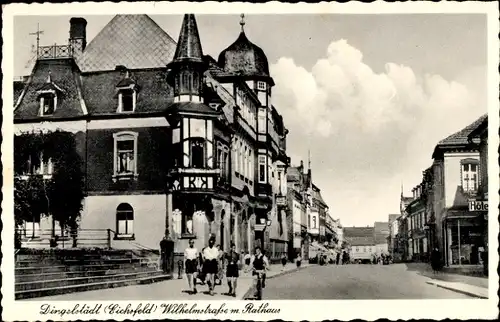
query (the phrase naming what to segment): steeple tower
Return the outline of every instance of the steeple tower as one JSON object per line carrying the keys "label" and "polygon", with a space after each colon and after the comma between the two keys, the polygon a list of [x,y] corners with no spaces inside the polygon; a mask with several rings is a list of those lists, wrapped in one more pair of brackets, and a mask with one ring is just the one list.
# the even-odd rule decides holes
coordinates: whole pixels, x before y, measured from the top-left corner
{"label": "steeple tower", "polygon": [[179,102],[191,101],[196,102],[201,102],[202,86],[203,74],[206,68],[203,59],[203,54],[196,21],[194,14],[185,14],[182,24],[173,61],[168,66],[170,70],[168,79],[174,88],[174,101]]}

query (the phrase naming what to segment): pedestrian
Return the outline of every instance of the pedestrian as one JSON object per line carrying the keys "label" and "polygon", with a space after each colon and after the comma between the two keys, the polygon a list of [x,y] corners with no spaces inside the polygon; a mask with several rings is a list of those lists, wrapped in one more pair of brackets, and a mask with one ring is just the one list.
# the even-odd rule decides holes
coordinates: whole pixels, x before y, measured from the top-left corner
{"label": "pedestrian", "polygon": [[217,260],[218,260],[219,253],[216,247],[214,246],[215,242],[215,238],[211,237],[209,240],[209,245],[205,249],[203,254],[204,260],[204,269],[206,273],[206,279],[209,290],[209,294],[213,296],[214,294],[215,280],[215,276],[218,272],[218,264]]}
{"label": "pedestrian", "polygon": [[441,261],[439,249],[436,247],[432,250],[431,255],[431,266],[433,270],[434,275],[435,274],[439,271],[441,270]]}
{"label": "pedestrian", "polygon": [[194,240],[190,238],[189,242],[189,246],[185,250],[184,254],[185,262],[185,270],[189,288],[193,295],[197,293],[196,284],[197,279],[198,261],[198,250],[194,246]]}
{"label": "pedestrian", "polygon": [[298,252],[296,259],[296,263],[297,267],[301,267],[301,265],[302,259],[300,254]]}
{"label": "pedestrian", "polygon": [[286,255],[283,255],[281,259],[282,267],[282,271],[284,271],[286,266],[287,260],[287,259]]}
{"label": "pedestrian", "polygon": [[248,251],[246,251],[245,254],[244,259],[245,267],[245,271],[248,272],[250,267],[251,259],[252,257]]}
{"label": "pedestrian", "polygon": [[222,285],[222,281],[224,268],[224,251],[222,251],[220,244],[217,244],[216,247],[218,251],[217,264],[218,262],[218,269],[217,273],[215,277],[215,284],[218,285]]}
{"label": "pedestrian", "polygon": [[336,265],[339,265],[340,261],[340,252],[337,252],[336,257]]}
{"label": "pedestrian", "polygon": [[204,267],[204,262],[203,253],[205,249],[205,246],[200,253],[198,255],[198,279],[200,280],[200,284],[203,285],[205,284],[206,272],[205,274]]}
{"label": "pedestrian", "polygon": [[236,245],[232,242],[230,252],[226,254],[226,259],[227,263],[226,270],[226,274],[229,290],[227,294],[236,298],[237,281],[239,274],[240,255],[236,251]]}

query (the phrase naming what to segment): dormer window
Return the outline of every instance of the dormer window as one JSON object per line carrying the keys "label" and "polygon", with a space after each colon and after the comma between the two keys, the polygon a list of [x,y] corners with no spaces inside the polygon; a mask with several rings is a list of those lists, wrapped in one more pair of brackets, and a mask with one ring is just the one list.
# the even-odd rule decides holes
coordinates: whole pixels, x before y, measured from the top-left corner
{"label": "dormer window", "polygon": [[133,112],[135,109],[135,91],[131,90],[124,90],[119,94],[120,98],[120,102],[119,111],[122,112]]}
{"label": "dormer window", "polygon": [[55,111],[56,105],[57,96],[56,95],[51,93],[43,94],[40,98],[40,106],[41,116],[46,116],[53,115]]}
{"label": "dormer window", "polygon": [[42,116],[49,116],[54,114],[57,108],[58,96],[62,96],[64,94],[64,90],[62,89],[56,84],[52,80],[50,72],[47,78],[47,81],[41,87],[37,89],[38,99],[40,104],[39,115]]}
{"label": "dormer window", "polygon": [[116,85],[116,89],[118,93],[118,104],[117,113],[130,113],[135,111],[137,99],[137,95],[139,88],[134,79],[130,75],[129,71],[126,71],[123,79]]}

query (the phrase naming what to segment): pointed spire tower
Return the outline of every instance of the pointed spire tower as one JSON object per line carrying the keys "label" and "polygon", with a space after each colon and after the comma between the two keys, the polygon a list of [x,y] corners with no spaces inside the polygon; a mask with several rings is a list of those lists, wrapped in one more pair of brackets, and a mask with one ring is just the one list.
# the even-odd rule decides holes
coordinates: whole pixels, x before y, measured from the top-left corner
{"label": "pointed spire tower", "polygon": [[166,66],[170,69],[169,76],[169,80],[174,89],[174,102],[184,102],[188,101],[197,102],[202,102],[202,86],[203,74],[206,69],[203,59],[203,54],[196,21],[194,14],[185,14],[183,20],[180,32],[174,57],[171,63]]}

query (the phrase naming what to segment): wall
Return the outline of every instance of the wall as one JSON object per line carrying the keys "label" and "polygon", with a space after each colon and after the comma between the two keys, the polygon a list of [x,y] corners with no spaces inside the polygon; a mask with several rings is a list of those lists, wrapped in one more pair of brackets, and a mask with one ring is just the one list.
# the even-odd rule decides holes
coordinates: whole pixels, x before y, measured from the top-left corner
{"label": "wall", "polygon": [[[156,195],[122,195],[100,196],[90,196],[85,198],[83,212],[82,210],[81,225],[82,229],[108,229],[116,230],[116,208],[121,203],[128,203],[134,208],[134,228],[135,240],[133,242],[149,248],[158,249],[160,240],[164,237],[166,221],[166,195],[162,194]],[[134,248],[129,241],[118,241],[112,240],[112,248]]]}
{"label": "wall", "polygon": [[[89,130],[87,135],[88,139],[87,143],[88,155],[87,182],[89,191],[96,193],[107,191],[163,191],[165,187],[166,172],[168,168],[169,159],[169,149],[170,135],[167,127],[157,127],[153,128],[135,128],[131,129],[125,128],[94,130]],[[114,162],[114,141],[113,134],[122,131],[130,131],[138,133],[137,152],[137,162],[138,179],[127,181],[114,183],[112,179]]]}
{"label": "wall", "polygon": [[479,160],[479,153],[478,152],[474,153],[445,153],[444,158],[444,173],[445,195],[445,207],[448,208],[455,206],[468,206],[467,200],[461,200],[456,198],[457,188],[461,186],[461,166],[460,161],[467,158],[471,158]]}

